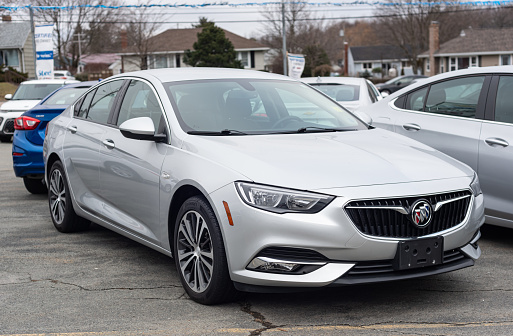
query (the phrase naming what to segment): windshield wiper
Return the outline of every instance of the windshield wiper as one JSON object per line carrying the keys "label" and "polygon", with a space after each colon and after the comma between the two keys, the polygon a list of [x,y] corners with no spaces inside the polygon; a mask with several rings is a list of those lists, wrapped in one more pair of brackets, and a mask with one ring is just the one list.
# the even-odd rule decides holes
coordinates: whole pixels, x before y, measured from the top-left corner
{"label": "windshield wiper", "polygon": [[310,126],[308,127],[299,128],[296,132],[299,133],[306,133],[310,131],[316,132],[330,132],[349,131],[353,131],[357,129],[353,129],[333,128],[327,128]]}
{"label": "windshield wiper", "polygon": [[219,136],[228,135],[246,135],[248,134],[241,131],[236,130],[224,129],[225,130],[217,131],[201,131],[195,130],[189,131],[186,133],[193,135],[214,135],[212,136],[221,135]]}

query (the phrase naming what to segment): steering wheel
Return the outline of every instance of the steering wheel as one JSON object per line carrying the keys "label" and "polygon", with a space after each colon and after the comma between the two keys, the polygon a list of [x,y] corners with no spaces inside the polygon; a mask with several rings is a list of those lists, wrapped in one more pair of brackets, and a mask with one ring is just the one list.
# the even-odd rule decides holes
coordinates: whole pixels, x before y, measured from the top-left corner
{"label": "steering wheel", "polygon": [[284,124],[288,122],[289,121],[297,121],[302,122],[304,121],[300,118],[296,116],[287,116],[282,118],[281,118],[274,123],[272,127],[272,128],[276,128],[282,124]]}

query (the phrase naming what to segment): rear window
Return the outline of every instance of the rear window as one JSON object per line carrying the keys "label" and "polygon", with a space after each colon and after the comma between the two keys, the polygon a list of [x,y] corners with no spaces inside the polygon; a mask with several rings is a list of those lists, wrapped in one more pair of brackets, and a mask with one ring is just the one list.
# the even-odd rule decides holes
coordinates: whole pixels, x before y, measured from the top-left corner
{"label": "rear window", "polygon": [[358,101],[360,94],[360,85],[336,84],[308,84],[329,96],[333,99],[337,101]]}
{"label": "rear window", "polygon": [[42,105],[69,105],[75,102],[88,88],[86,87],[78,87],[76,88],[72,88],[59,90],[45,101]]}

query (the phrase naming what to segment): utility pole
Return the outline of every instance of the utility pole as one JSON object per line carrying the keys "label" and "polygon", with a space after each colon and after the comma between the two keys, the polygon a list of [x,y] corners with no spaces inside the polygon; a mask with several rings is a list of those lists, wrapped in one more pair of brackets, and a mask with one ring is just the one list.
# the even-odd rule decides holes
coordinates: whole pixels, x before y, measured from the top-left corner
{"label": "utility pole", "polygon": [[36,55],[36,51],[35,34],[35,30],[33,14],[33,9],[32,5],[29,5],[30,21],[32,36],[33,53],[34,63],[34,70],[35,78],[37,78],[37,74]]}
{"label": "utility pole", "polygon": [[282,43],[283,63],[283,74],[286,76],[288,72],[287,69],[287,50],[286,45],[287,47],[286,40],[286,31],[285,10],[285,0],[282,0],[282,37],[283,45]]}
{"label": "utility pole", "polygon": [[78,38],[78,43],[79,51],[77,67],[77,72],[79,72],[80,64],[81,57],[82,53],[81,48],[81,36],[85,35],[81,33],[77,33],[73,35],[76,35]]}

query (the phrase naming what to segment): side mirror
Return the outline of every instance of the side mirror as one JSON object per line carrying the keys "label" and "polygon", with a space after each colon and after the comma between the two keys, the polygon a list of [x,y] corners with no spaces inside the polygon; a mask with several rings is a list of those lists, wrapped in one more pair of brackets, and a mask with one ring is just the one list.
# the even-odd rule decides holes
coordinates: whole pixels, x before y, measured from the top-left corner
{"label": "side mirror", "polygon": [[354,111],[353,113],[360,119],[369,125],[372,125],[372,119],[367,113],[360,111]]}
{"label": "side mirror", "polygon": [[7,94],[4,96],[5,100],[11,100],[12,98],[12,94]]}
{"label": "side mirror", "polygon": [[127,138],[139,140],[147,140],[151,141],[162,142],[166,140],[166,135],[155,135],[155,127],[152,119],[148,117],[140,117],[136,118],[130,119],[122,123],[119,128],[123,136]]}

